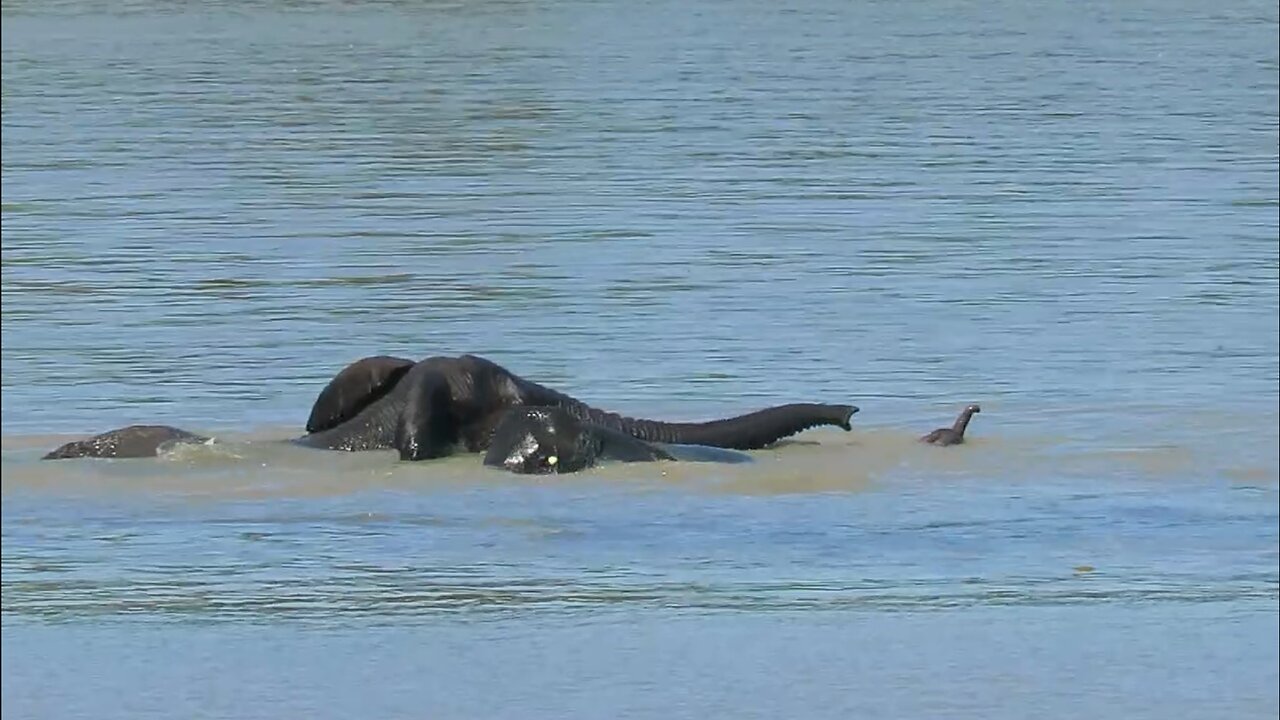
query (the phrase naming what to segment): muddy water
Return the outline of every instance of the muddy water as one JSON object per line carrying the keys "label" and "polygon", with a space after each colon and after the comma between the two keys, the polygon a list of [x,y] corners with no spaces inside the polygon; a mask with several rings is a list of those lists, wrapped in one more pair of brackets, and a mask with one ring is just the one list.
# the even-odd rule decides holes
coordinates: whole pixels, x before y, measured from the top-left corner
{"label": "muddy water", "polygon": [[[377,3],[168,6],[6,2],[3,11],[3,710],[18,717],[1100,717],[1274,717],[1277,711],[1278,520],[1277,19],[1274,3],[1050,6],[859,3]],[[481,353],[530,378],[630,415],[693,420],[799,399],[858,403],[854,432],[810,431],[741,465],[671,464],[601,467],[574,477],[520,478],[483,469],[475,456],[407,466],[388,453],[334,454],[289,446],[322,383],[348,361],[369,354],[425,355]],[[216,443],[145,461],[43,463],[37,457],[67,439],[134,422],[168,422],[218,436]],[[966,446],[941,450],[914,442],[972,401],[983,404]]]}

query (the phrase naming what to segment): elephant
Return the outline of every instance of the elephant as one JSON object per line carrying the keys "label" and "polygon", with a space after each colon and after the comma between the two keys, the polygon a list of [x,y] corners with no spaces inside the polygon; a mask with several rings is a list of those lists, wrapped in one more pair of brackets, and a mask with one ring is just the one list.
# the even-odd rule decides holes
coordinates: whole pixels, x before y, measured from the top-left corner
{"label": "elephant", "polygon": [[99,434],[86,439],[69,442],[51,451],[41,458],[46,460],[85,457],[107,457],[130,458],[156,456],[182,444],[202,444],[211,442],[212,438],[199,435],[167,425],[132,425]]}
{"label": "elephant", "polygon": [[964,408],[957,418],[952,427],[948,428],[938,428],[920,438],[920,442],[940,446],[950,446],[965,443],[965,432],[972,417],[975,413],[981,412],[980,406],[976,404],[970,404]]}
{"label": "elephant", "polygon": [[509,409],[495,429],[483,460],[485,466],[500,468],[519,474],[572,473],[591,467],[604,460],[635,462],[671,460],[735,463],[751,462],[751,456],[736,451],[704,446],[674,445],[648,442],[616,430],[577,418],[564,408],[556,406],[524,406]]}
{"label": "elephant", "polygon": [[632,418],[594,408],[576,399],[523,378],[492,361],[470,354],[456,357],[434,356],[417,362],[389,356],[362,358],[342,370],[318,396],[306,425],[307,434],[293,441],[306,446],[348,451],[395,448],[402,460],[412,461],[444,457],[460,446],[472,452],[484,452],[496,427],[511,407],[536,406],[562,408],[574,418],[648,442],[697,445],[741,450],[758,449],[814,426],[829,425],[851,431],[850,419],[859,409],[852,405],[797,403],[775,406],[731,418],[700,422],[678,423]]}
{"label": "elephant", "polygon": [[[760,448],[811,427],[829,424],[849,431],[856,406],[797,403],[775,406],[731,418],[700,422],[676,423],[630,418],[602,410],[518,376],[492,361],[471,354],[456,357],[434,356],[417,362],[392,356],[368,356],[345,367],[320,392],[307,419],[305,434],[288,442],[312,448],[346,451],[396,449],[402,461],[418,461],[445,457],[460,448],[477,453],[489,450],[491,438],[513,408],[558,408],[564,412],[545,416],[544,427],[585,433],[584,457],[620,457],[630,453],[665,452],[658,447],[649,452],[626,438],[645,442],[744,450]],[[208,438],[174,427],[133,425],[67,444],[48,453],[44,459],[83,457],[151,457],[180,442],[208,442]]]}

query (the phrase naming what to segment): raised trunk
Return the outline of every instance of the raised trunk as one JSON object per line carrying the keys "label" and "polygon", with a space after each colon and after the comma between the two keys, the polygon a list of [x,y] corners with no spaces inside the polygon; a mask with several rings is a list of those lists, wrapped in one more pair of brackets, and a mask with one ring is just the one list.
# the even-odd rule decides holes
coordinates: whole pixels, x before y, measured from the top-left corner
{"label": "raised trunk", "polygon": [[590,408],[590,419],[607,427],[613,427],[639,438],[657,442],[689,444],[744,450],[763,448],[779,440],[816,426],[829,425],[851,430],[849,420],[858,409],[852,406],[797,403],[772,407],[727,419],[692,423],[675,423],[628,418]]}
{"label": "raised trunk", "polygon": [[620,431],[637,438],[653,442],[702,445],[742,450],[763,448],[781,439],[815,426],[829,425],[851,430],[850,417],[859,410],[856,406],[800,403],[775,406],[735,417],[710,421],[678,423],[632,418],[594,408],[576,399],[532,382],[523,379],[520,390],[526,405],[557,405],[590,422]]}
{"label": "raised trunk", "polygon": [[954,424],[952,430],[962,438],[973,415],[977,410],[971,408],[967,408],[960,414]]}

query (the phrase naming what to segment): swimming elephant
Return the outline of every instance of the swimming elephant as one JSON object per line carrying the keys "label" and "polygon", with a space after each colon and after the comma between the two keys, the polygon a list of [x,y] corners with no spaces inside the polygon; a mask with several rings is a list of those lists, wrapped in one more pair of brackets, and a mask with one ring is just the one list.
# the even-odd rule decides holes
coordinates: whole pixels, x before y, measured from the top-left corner
{"label": "swimming elephant", "polygon": [[951,428],[938,428],[920,438],[921,442],[941,446],[950,446],[965,443],[965,432],[974,414],[982,411],[978,404],[970,404],[963,409]]}
{"label": "swimming elephant", "polygon": [[579,419],[561,406],[519,407],[508,409],[494,431],[482,464],[522,474],[573,473],[593,466],[601,461],[638,462],[662,460],[687,460],[734,463],[751,461],[750,456],[731,450],[701,446],[682,446],[648,442],[607,427]]}
{"label": "swimming elephant", "polygon": [[510,408],[526,406],[559,407],[580,420],[645,441],[697,445],[744,450],[760,448],[811,427],[829,425],[851,430],[850,417],[859,410],[856,406],[801,403],[781,405],[730,418],[701,422],[676,423],[632,418],[597,409],[578,400],[518,376],[492,361],[471,354],[457,357],[434,356],[418,362],[387,356],[364,358],[343,369],[318,396],[306,426],[307,434],[293,441],[306,446],[349,451],[395,448],[403,461],[444,457],[460,446],[472,452],[484,452],[495,429]]}
{"label": "swimming elephant", "polygon": [[[793,404],[776,406],[731,418],[704,422],[676,423],[629,418],[594,408],[573,398],[517,376],[497,364],[474,355],[431,357],[418,362],[389,356],[368,357],[352,363],[336,375],[317,397],[306,425],[306,434],[290,441],[304,446],[345,451],[396,449],[402,460],[415,461],[443,457],[462,447],[471,452],[485,451],[495,430],[511,408],[531,406],[560,408],[576,419],[589,423],[596,434],[609,431],[644,441],[754,450],[816,425],[834,425],[850,431],[850,417],[859,410],[853,405]],[[78,457],[139,457],[154,455],[181,438],[204,438],[180,429],[163,426],[130,426],[62,446],[44,457],[51,459]]]}
{"label": "swimming elephant", "polygon": [[106,457],[129,458],[156,456],[181,444],[197,444],[208,443],[213,439],[170,426],[158,425],[132,425],[102,433],[86,439],[69,442],[47,453],[41,459],[65,459],[81,457]]}

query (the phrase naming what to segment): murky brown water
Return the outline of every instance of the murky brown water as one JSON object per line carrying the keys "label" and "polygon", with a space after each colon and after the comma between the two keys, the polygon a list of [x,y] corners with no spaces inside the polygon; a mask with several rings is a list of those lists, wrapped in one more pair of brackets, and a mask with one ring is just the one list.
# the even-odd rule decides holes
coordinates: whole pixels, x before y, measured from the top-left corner
{"label": "murky brown water", "polygon": [[[63,1],[3,5],[3,711],[15,717],[1063,717],[1275,717],[1278,679],[1280,424],[1277,14],[1274,2],[1039,5],[530,2],[125,5]],[[650,418],[696,419],[800,399],[858,403],[854,433],[809,432],[745,465],[671,464],[602,467],[573,477],[524,478],[486,470],[475,456],[408,466],[389,453],[350,455],[288,447],[321,384],[351,359],[384,352],[412,357],[474,352],[600,406]],[[135,422],[167,422],[218,436],[219,442],[150,461],[41,463],[36,458],[64,440]],[[983,404],[966,446],[941,451],[914,442],[970,402]]]}

